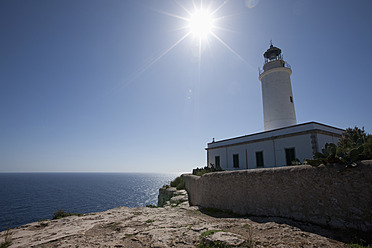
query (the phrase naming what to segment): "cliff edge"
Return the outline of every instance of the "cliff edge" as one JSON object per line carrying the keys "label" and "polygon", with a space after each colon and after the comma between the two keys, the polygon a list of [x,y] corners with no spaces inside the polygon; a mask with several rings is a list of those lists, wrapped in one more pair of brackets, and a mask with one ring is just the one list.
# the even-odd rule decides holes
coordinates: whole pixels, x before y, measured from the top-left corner
{"label": "cliff edge", "polygon": [[347,247],[350,246],[338,240],[345,235],[306,223],[297,222],[281,218],[254,217],[250,218],[239,218],[224,212],[219,212],[215,210],[205,210],[201,211],[196,207],[190,207],[187,202],[179,202],[180,195],[171,189],[166,192],[173,191],[173,201],[165,204],[166,207],[160,208],[154,206],[133,208],[121,207],[102,212],[87,214],[80,216],[71,216],[56,220],[49,220],[32,223],[0,233],[0,245],[6,239],[11,241],[10,247],[122,247],[130,248],[143,247],[203,247],[209,244],[223,244],[227,247]]}

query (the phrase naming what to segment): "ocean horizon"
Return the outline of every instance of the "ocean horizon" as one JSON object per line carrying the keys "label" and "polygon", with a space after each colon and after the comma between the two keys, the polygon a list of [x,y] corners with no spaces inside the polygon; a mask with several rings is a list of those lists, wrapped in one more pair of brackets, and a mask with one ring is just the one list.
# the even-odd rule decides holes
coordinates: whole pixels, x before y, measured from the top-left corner
{"label": "ocean horizon", "polygon": [[167,184],[182,173],[116,173],[94,172],[26,172],[18,173],[10,172],[0,173],[0,231],[1,231],[44,219],[51,219],[54,212],[61,209],[67,212],[84,214],[88,213],[105,211],[114,208],[122,206],[129,207],[143,207],[147,205],[157,205],[158,191],[163,185]]}

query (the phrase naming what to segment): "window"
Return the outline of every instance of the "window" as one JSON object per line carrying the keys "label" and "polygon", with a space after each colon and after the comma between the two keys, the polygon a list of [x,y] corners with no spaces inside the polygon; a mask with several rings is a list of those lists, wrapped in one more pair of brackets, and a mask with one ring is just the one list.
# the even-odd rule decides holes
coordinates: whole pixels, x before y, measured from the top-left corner
{"label": "window", "polygon": [[285,151],[286,158],[286,162],[287,166],[291,165],[293,160],[294,162],[296,159],[295,152],[295,148],[286,148]]}
{"label": "window", "polygon": [[264,167],[263,151],[258,151],[260,152],[256,152],[256,167]]}
{"label": "window", "polygon": [[235,168],[239,168],[239,154],[234,154],[233,157],[233,167]]}
{"label": "window", "polygon": [[220,156],[215,156],[215,168],[220,168]]}

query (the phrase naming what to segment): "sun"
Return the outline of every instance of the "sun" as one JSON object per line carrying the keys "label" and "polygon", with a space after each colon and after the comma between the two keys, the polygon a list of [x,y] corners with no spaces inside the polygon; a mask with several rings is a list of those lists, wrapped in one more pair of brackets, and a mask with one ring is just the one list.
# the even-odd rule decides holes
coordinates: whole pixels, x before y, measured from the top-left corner
{"label": "sun", "polygon": [[214,27],[214,19],[212,18],[212,14],[207,11],[207,10],[201,8],[196,10],[195,11],[190,17],[188,21],[188,25],[189,31],[194,37],[201,39],[205,39],[207,38],[209,34],[211,34]]}
{"label": "sun", "polygon": [[[225,15],[221,13],[221,10],[230,0],[224,0],[219,4],[214,4],[218,1],[210,0],[208,4],[203,4],[203,0],[186,1],[193,4],[187,7],[180,3],[180,1],[174,0],[174,1],[185,13],[181,14],[157,10],[160,13],[179,20],[184,21],[183,25],[176,29],[186,31],[174,43],[167,48],[163,50],[160,54],[143,66],[144,67],[134,74],[132,81],[166,55],[186,39],[192,37],[192,55],[198,57],[199,71],[199,77],[200,73],[202,53],[206,48],[212,48],[211,43],[215,40],[224,46],[228,50],[246,64],[250,66],[250,64],[243,58],[227,43],[220,36],[219,31],[233,31],[223,27],[220,22],[226,18],[233,15]],[[198,54],[195,53],[195,48],[198,48]]]}

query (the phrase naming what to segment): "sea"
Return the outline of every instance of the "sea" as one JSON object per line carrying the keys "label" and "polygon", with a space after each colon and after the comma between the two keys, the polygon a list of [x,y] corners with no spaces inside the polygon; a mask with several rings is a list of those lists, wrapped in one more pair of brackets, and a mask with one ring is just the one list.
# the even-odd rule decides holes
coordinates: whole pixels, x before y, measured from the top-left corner
{"label": "sea", "polygon": [[1,231],[44,219],[51,219],[54,213],[60,209],[72,213],[84,213],[101,212],[110,209],[122,206],[131,207],[142,207],[148,205],[157,205],[158,192],[160,188],[181,174],[182,173],[169,173],[165,174],[149,173],[0,173],[0,231]]}

